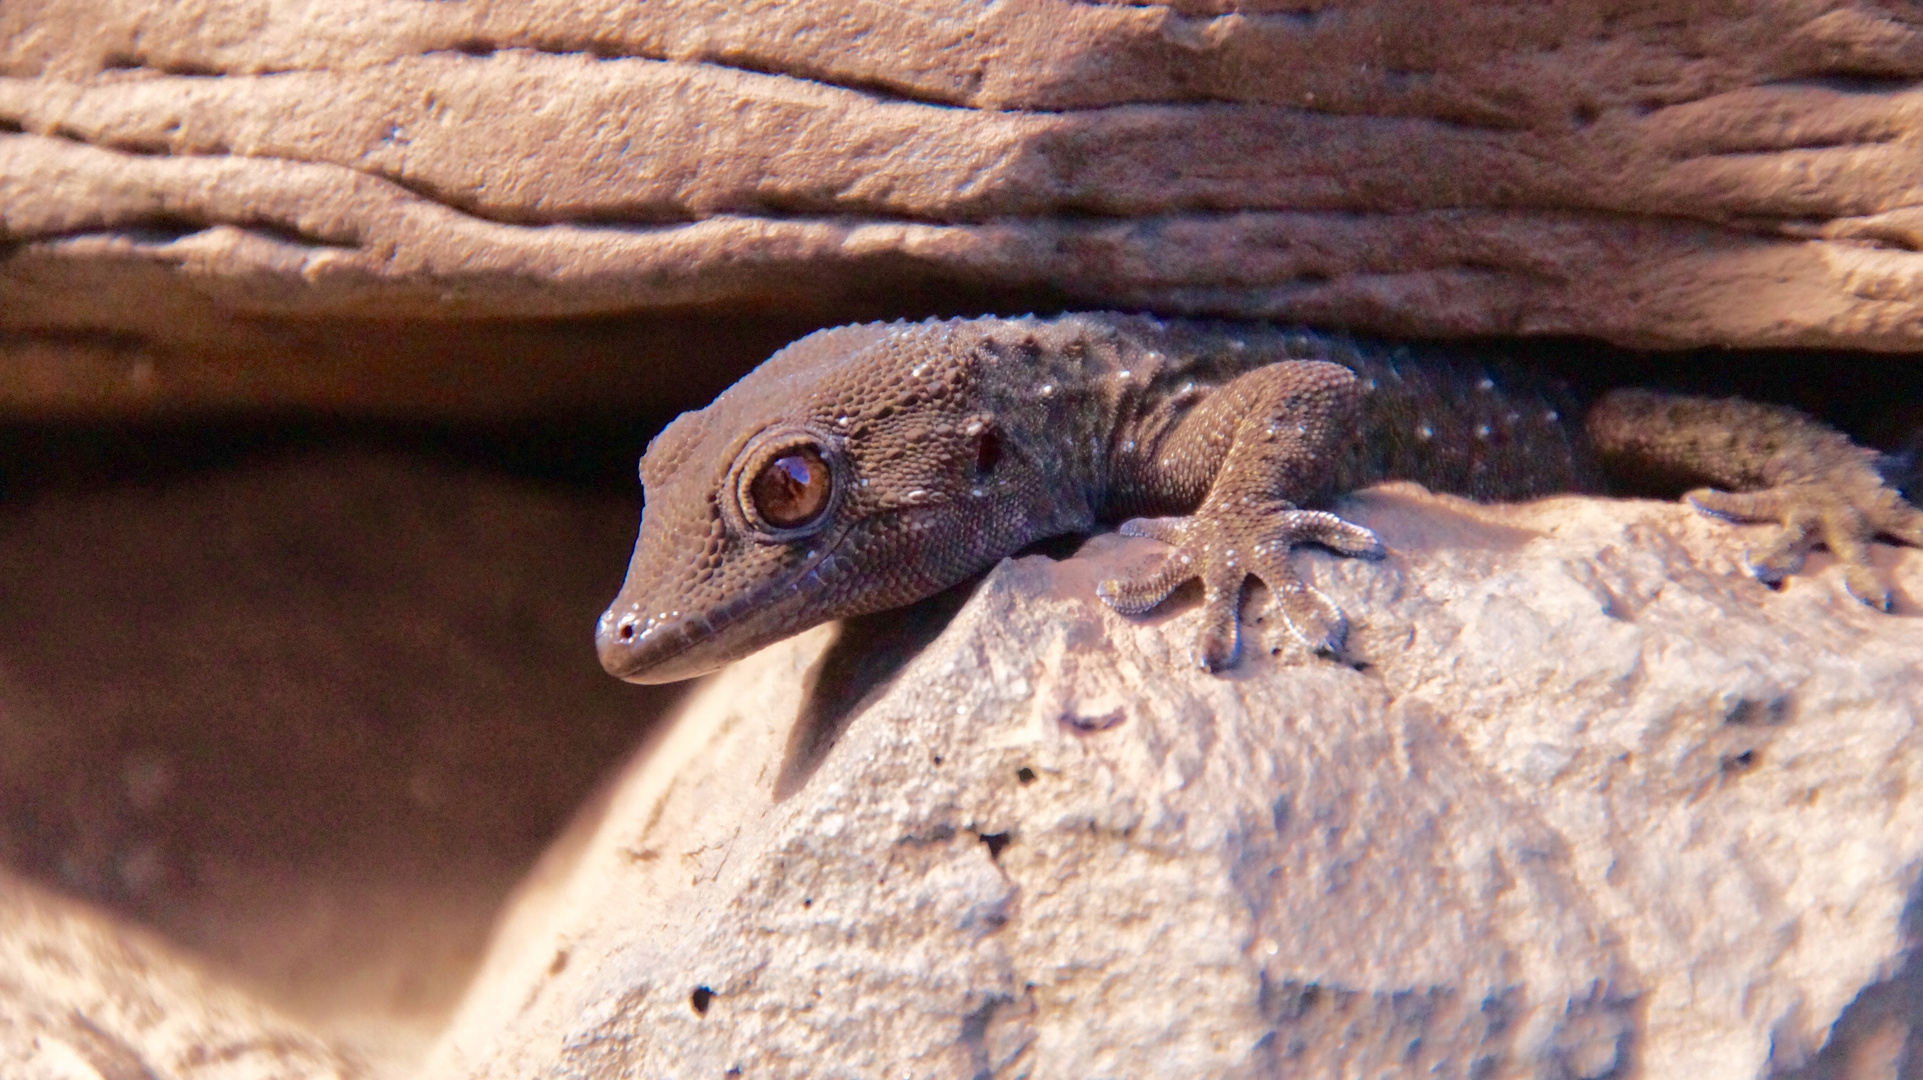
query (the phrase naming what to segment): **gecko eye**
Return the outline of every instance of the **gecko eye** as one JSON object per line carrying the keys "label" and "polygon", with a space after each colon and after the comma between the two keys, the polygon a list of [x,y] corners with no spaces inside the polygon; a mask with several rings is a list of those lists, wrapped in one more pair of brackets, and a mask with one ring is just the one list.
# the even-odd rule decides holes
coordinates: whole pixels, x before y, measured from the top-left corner
{"label": "gecko eye", "polygon": [[765,463],[753,478],[748,487],[749,500],[755,513],[768,524],[781,529],[798,528],[819,517],[828,504],[831,491],[830,468],[816,447],[801,444]]}

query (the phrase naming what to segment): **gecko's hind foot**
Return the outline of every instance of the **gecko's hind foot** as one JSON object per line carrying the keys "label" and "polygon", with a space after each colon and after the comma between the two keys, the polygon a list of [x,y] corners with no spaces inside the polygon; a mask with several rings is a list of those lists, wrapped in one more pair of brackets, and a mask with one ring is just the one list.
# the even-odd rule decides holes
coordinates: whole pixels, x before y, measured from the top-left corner
{"label": "gecko's hind foot", "polygon": [[1785,484],[1753,492],[1735,493],[1703,488],[1684,496],[1700,512],[1734,522],[1775,522],[1779,527],[1765,543],[1745,553],[1745,562],[1757,579],[1774,587],[1799,570],[1811,547],[1820,542],[1842,563],[1846,589],[1858,600],[1887,612],[1891,605],[1890,587],[1870,561],[1870,546],[1879,534],[1909,545],[1923,547],[1923,512],[1905,502],[1896,490],[1883,485],[1826,482]]}
{"label": "gecko's hind foot", "polygon": [[1204,588],[1203,625],[1193,656],[1203,669],[1217,672],[1235,663],[1240,651],[1240,602],[1247,577],[1254,576],[1265,582],[1289,632],[1313,651],[1339,655],[1347,633],[1347,621],[1340,609],[1325,594],[1302,582],[1286,562],[1291,548],[1303,543],[1316,543],[1348,556],[1380,557],[1384,547],[1372,531],[1325,512],[1301,510],[1282,502],[1248,503],[1225,508],[1206,506],[1190,517],[1136,518],[1121,525],[1123,535],[1150,537],[1172,547],[1156,567],[1136,576],[1101,581],[1096,593],[1115,610],[1131,615],[1149,612],[1189,579],[1201,579]]}

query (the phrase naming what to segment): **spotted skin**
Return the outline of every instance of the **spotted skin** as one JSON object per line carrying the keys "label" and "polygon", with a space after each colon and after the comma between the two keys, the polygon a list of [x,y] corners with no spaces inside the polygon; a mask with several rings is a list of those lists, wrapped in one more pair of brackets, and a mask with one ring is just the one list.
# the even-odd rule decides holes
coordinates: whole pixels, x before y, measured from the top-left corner
{"label": "spotted skin", "polygon": [[1241,653],[1239,609],[1249,577],[1265,583],[1287,629],[1312,649],[1339,654],[1346,632],[1344,613],[1290,570],[1288,552],[1307,542],[1360,558],[1382,554],[1374,534],[1312,505],[1334,494],[1393,477],[1488,501],[1610,490],[1606,476],[1630,473],[1711,485],[1690,494],[1695,506],[1724,518],[1778,523],[1749,559],[1760,579],[1781,581],[1819,541],[1843,561],[1849,590],[1872,606],[1888,607],[1888,589],[1869,564],[1868,546],[1877,535],[1923,545],[1923,515],[1881,481],[1874,454],[1799,412],[1756,403],[1618,390],[1588,409],[1556,388],[1509,374],[1262,324],[1201,323],[1097,313],[1046,319],[975,319],[852,326],[817,332],[785,348],[702,410],[680,416],[652,442],[641,466],[646,505],[626,583],[596,629],[602,663],[612,674],[635,682],[667,682],[699,675],[818,623],[902,606],[961,582],[1035,541],[1110,525],[1166,544],[1163,559],[1137,576],[1101,582],[1099,596],[1125,614],[1149,611],[1189,579],[1203,583],[1203,626],[1192,655],[1199,666],[1220,671]]}

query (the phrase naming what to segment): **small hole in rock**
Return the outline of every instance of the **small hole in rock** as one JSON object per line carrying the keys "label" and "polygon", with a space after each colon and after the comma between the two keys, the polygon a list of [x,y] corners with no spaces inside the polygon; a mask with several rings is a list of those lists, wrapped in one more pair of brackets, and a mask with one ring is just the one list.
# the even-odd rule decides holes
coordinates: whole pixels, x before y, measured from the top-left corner
{"label": "small hole in rock", "polygon": [[1742,697],[1729,709],[1724,718],[1725,723],[1733,725],[1752,725],[1757,724],[1772,726],[1779,724],[1784,720],[1788,705],[1787,698],[1780,697],[1765,701]]}
{"label": "small hole in rock", "polygon": [[210,65],[188,60],[177,60],[160,64],[160,71],[171,76],[204,78],[221,75],[220,70]]}
{"label": "small hole in rock", "polygon": [[811,897],[806,897],[802,902],[803,907],[807,908],[811,907],[813,902]]}
{"label": "small hole in rock", "polygon": [[558,950],[552,960],[548,968],[548,975],[553,976],[560,974],[567,966],[569,959],[569,953],[565,950]]}
{"label": "small hole in rock", "polygon": [[121,236],[133,243],[159,246],[175,242],[202,231],[209,227],[207,223],[162,215],[139,223],[131,224],[119,230]]}
{"label": "small hole in rock", "polygon": [[1017,770],[1016,775],[1019,782],[1025,785],[1033,782],[1036,778],[1036,774],[1028,767],[1025,766]]}
{"label": "small hole in rock", "polygon": [[931,760],[933,765],[938,766],[942,765],[944,760],[942,756],[937,754],[938,755],[932,755]]}
{"label": "small hole in rock", "polygon": [[1754,768],[1757,763],[1755,750],[1746,750],[1739,754],[1726,756],[1721,759],[1720,764],[1721,772],[1733,775],[1746,772]]}
{"label": "small hole in rock", "polygon": [[1059,722],[1078,734],[1088,734],[1107,730],[1121,724],[1126,718],[1125,710],[1118,708],[1107,713],[1092,715],[1083,715],[1075,713],[1066,713],[1059,718]]}
{"label": "small hole in rock", "polygon": [[[296,227],[279,222],[257,220],[246,224],[246,228],[252,232],[279,242],[302,247],[320,247],[337,246],[322,237],[304,232]],[[156,152],[164,152],[164,148]]]}
{"label": "small hole in rock", "polygon": [[1012,840],[1012,834],[1008,832],[990,834],[980,834],[980,839],[988,849],[991,858],[998,861],[1000,855]]}
{"label": "small hole in rock", "polygon": [[105,148],[132,155],[150,156],[165,155],[169,149],[163,144],[148,143],[136,140],[111,139],[101,143]]}
{"label": "small hole in rock", "polygon": [[707,1012],[714,995],[711,989],[705,986],[697,986],[690,996],[690,1005],[697,1015],[704,1016]]}

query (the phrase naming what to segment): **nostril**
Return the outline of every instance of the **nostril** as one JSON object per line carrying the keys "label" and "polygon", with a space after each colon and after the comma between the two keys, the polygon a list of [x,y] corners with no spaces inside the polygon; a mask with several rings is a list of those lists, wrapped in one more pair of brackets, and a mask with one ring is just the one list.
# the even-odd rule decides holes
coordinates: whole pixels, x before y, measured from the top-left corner
{"label": "nostril", "polygon": [[617,639],[623,642],[631,642],[635,635],[634,622],[630,619],[625,619],[618,624],[616,635]]}

